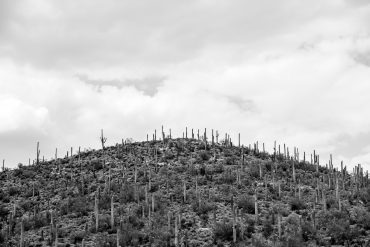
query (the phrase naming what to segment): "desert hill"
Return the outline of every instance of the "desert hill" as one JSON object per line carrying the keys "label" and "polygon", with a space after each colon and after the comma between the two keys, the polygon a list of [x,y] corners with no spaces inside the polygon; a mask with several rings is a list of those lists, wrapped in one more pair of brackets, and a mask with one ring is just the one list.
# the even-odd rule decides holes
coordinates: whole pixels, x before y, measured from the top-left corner
{"label": "desert hill", "polygon": [[300,157],[298,149],[294,148],[293,156],[285,147],[282,152],[276,145],[272,155],[260,149],[258,142],[248,146],[232,143],[227,135],[221,142],[212,133],[211,141],[201,136],[188,138],[187,134],[182,138],[165,137],[160,140],[148,140],[144,142],[124,142],[111,147],[104,147],[105,140],[102,135],[102,149],[79,152],[49,161],[40,160],[38,150],[36,163],[29,166],[20,165],[14,170],[5,169],[0,174],[0,246],[292,246],[364,246],[370,243],[370,194],[368,174],[359,165],[350,174],[345,167],[335,168],[331,161],[325,165],[320,164],[319,155],[313,154],[310,159]]}

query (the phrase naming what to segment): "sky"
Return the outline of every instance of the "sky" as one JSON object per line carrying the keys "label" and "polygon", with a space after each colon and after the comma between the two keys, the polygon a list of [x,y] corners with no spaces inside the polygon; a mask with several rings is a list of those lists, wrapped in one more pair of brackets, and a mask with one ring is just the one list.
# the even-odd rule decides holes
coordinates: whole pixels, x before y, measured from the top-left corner
{"label": "sky", "polygon": [[293,0],[268,1],[234,0],[193,0],[185,1],[163,0],[122,1],[114,0],[98,1],[94,0],[55,1],[45,0],[0,0],[0,159],[5,159],[6,167],[16,167],[18,163],[27,164],[36,157],[36,143],[40,142],[41,155],[48,159],[54,157],[55,147],[61,157],[71,148],[78,149],[100,148],[99,132],[103,128],[109,146],[128,138],[141,141],[163,126],[167,135],[171,127],[173,136],[182,136],[185,127],[204,130],[218,129],[222,138],[227,131],[235,143],[240,132],[242,143],[264,142],[269,151],[275,142],[291,147],[298,146],[302,157],[305,150],[308,156],[315,149],[320,155],[320,163],[325,164],[333,153],[334,166],[339,166],[341,159],[349,168],[361,163],[366,169],[370,168],[370,3],[366,0],[297,1]]}

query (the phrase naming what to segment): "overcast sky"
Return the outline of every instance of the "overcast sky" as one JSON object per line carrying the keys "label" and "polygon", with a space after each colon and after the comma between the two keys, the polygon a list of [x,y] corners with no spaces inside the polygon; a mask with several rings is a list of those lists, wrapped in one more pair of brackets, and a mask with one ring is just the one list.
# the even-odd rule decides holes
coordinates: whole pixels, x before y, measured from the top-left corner
{"label": "overcast sky", "polygon": [[37,141],[40,141],[41,155],[48,159],[53,157],[55,146],[63,156],[70,147],[99,148],[99,129],[103,128],[108,139],[107,144],[112,145],[124,138],[144,140],[163,124],[167,132],[171,127],[174,135],[180,136],[185,128],[218,129],[222,136],[227,131],[235,141],[240,131],[243,143],[265,142],[268,149],[272,148],[274,140],[310,153],[316,148],[324,165],[332,152],[336,166],[343,159],[346,165],[362,164],[370,169],[370,6],[367,0],[337,0],[315,1],[280,0],[239,1],[221,0],[108,1],[82,0],[66,1],[34,0],[26,1],[0,0],[0,159],[6,159],[6,166],[14,167],[20,162],[27,164],[28,158],[35,159]]}

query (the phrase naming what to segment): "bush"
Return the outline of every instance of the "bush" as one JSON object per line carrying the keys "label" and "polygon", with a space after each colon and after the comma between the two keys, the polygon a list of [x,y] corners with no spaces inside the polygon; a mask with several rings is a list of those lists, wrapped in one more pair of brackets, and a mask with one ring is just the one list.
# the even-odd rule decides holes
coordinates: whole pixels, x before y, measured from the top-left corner
{"label": "bush", "polygon": [[76,215],[76,217],[87,216],[89,211],[91,211],[91,207],[86,197],[82,197],[72,198],[71,197],[67,199],[67,201],[62,202],[62,205],[60,206],[61,214],[64,215],[71,213],[75,213]]}
{"label": "bush", "polygon": [[209,160],[211,156],[210,156],[209,152],[205,151],[201,151],[200,153],[199,151],[199,159],[202,161],[207,161]]}
{"label": "bush", "polygon": [[256,213],[255,212],[255,199],[253,197],[249,196],[243,196],[240,198],[239,199],[237,203],[237,206],[242,209],[245,213],[252,214]]}
{"label": "bush", "polygon": [[193,211],[197,213],[199,215],[204,215],[213,210],[216,208],[216,205],[212,203],[209,203],[205,201],[201,201],[200,206],[198,202],[193,203],[192,208],[193,206]]}
{"label": "bush", "polygon": [[214,231],[215,237],[216,240],[221,239],[219,240],[226,241],[232,241],[233,239],[233,227],[232,223],[228,222],[224,222],[222,223],[216,223]]}
{"label": "bush", "polygon": [[293,198],[293,200],[292,198],[290,202],[291,210],[293,211],[305,209],[306,207],[303,201],[302,201],[297,198]]}
{"label": "bush", "polygon": [[9,187],[8,192],[9,196],[15,196],[20,194],[20,189],[14,186],[10,186],[12,187]]}
{"label": "bush", "polygon": [[232,170],[226,170],[222,175],[220,179],[220,182],[226,184],[233,184],[236,180],[236,178],[235,174],[230,171]]}
{"label": "bush", "polygon": [[84,240],[85,235],[86,235],[84,231],[75,231],[71,233],[71,239],[74,244],[77,244],[78,242],[82,242],[83,238]]}
{"label": "bush", "polygon": [[94,160],[91,160],[89,167],[90,170],[94,171],[98,171],[102,169],[103,169],[103,165],[101,160],[97,159],[92,159]]}
{"label": "bush", "polygon": [[214,165],[214,167],[213,172],[216,173],[223,173],[224,171],[224,167],[222,163],[218,163]]}
{"label": "bush", "polygon": [[252,178],[254,178],[259,179],[260,177],[260,173],[259,164],[255,162],[251,164],[249,169],[249,173]]}
{"label": "bush", "polygon": [[307,241],[312,240],[316,238],[316,231],[312,224],[312,223],[305,221],[302,224],[302,237],[304,241]]}
{"label": "bush", "polygon": [[119,199],[120,203],[125,203],[134,202],[135,200],[135,190],[134,186],[127,183],[125,184],[124,184],[123,188],[120,192],[119,195]]}
{"label": "bush", "polygon": [[27,212],[27,211],[31,211],[35,205],[35,202],[31,200],[23,200],[25,201],[21,201],[19,205],[23,210]]}
{"label": "bush", "polygon": [[262,231],[264,237],[267,238],[273,233],[273,231],[272,222],[268,220],[266,220],[263,222],[263,226]]}
{"label": "bush", "polygon": [[4,204],[0,204],[0,219],[5,220],[7,217],[9,213],[9,210],[6,208]]}
{"label": "bush", "polygon": [[234,165],[238,162],[236,162],[237,159],[233,156],[229,157],[226,157],[225,164],[228,165]]}
{"label": "bush", "polygon": [[9,195],[5,192],[2,190],[0,190],[0,201],[2,201],[4,203],[8,203],[10,202]]}

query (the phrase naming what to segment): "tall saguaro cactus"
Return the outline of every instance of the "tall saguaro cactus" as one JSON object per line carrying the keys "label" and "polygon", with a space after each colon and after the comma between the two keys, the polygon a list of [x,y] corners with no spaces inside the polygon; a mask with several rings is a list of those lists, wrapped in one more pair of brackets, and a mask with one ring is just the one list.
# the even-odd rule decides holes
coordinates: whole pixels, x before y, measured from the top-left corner
{"label": "tall saguaro cactus", "polygon": [[99,222],[99,204],[98,206],[99,201],[97,193],[95,193],[95,205],[94,209],[95,213],[94,211],[95,215],[95,226],[96,232],[98,232]]}
{"label": "tall saguaro cactus", "polygon": [[21,221],[21,230],[20,243],[20,247],[24,247],[24,227],[23,218]]}
{"label": "tall saguaro cactus", "polygon": [[107,140],[106,136],[105,138],[104,135],[103,129],[101,129],[101,134],[100,139],[103,151],[105,147],[104,145]]}
{"label": "tall saguaro cactus", "polygon": [[177,221],[178,217],[175,217],[175,239],[174,243],[176,247],[180,246],[179,245],[178,236],[178,223]]}
{"label": "tall saguaro cactus", "polygon": [[37,146],[36,159],[36,164],[38,167],[39,163],[40,152],[39,147],[39,142],[37,142]]}
{"label": "tall saguaro cactus", "polygon": [[112,194],[111,199],[111,217],[110,222],[112,230],[114,227],[114,198]]}

